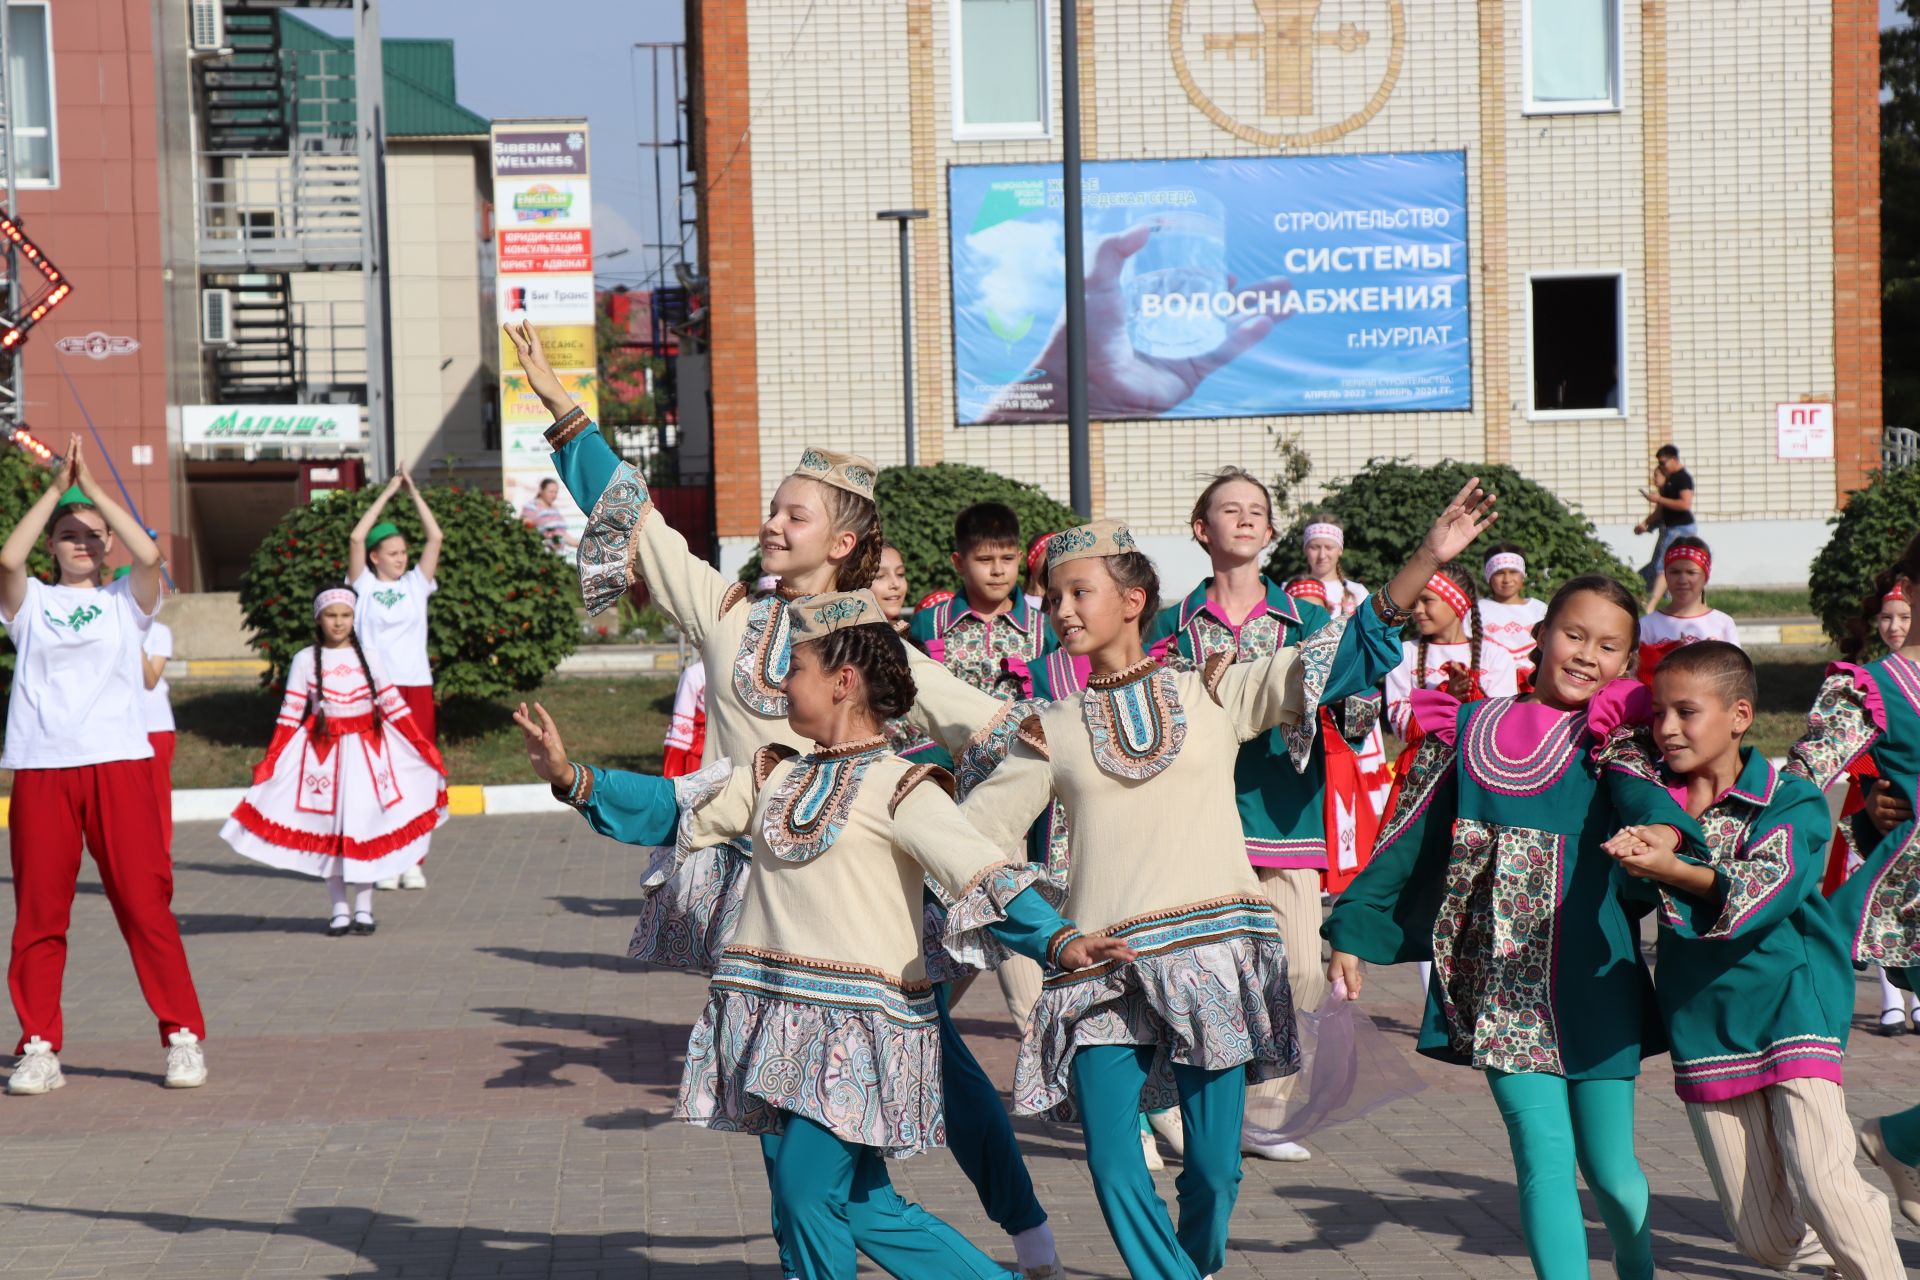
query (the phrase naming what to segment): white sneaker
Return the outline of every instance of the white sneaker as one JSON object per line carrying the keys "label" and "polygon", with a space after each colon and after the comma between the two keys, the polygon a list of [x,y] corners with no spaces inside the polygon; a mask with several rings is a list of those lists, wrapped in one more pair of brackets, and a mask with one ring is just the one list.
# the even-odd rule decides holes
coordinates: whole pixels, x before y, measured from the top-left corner
{"label": "white sneaker", "polygon": [[1304,1147],[1292,1142],[1262,1142],[1248,1135],[1242,1135],[1241,1153],[1272,1161],[1285,1162],[1300,1162],[1310,1160],[1312,1154]]}
{"label": "white sneaker", "polygon": [[208,1078],[204,1050],[194,1032],[183,1030],[169,1034],[165,1086],[169,1088],[196,1088],[204,1084]]}
{"label": "white sneaker", "polygon": [[427,881],[421,866],[417,864],[406,869],[398,878],[398,888],[408,890],[424,890],[427,886]]}
{"label": "white sneaker", "polygon": [[374,881],[374,887],[378,890],[396,890],[402,887],[399,876]]}
{"label": "white sneaker", "polygon": [[1150,1171],[1159,1171],[1165,1169],[1165,1163],[1158,1150],[1155,1136],[1151,1130],[1141,1130],[1140,1137],[1146,1167]]}
{"label": "white sneaker", "polygon": [[1150,1127],[1177,1157],[1184,1157],[1184,1130],[1180,1112],[1176,1109],[1170,1109],[1163,1112],[1149,1112],[1147,1116]]}
{"label": "white sneaker", "polygon": [[45,1039],[35,1036],[28,1040],[7,1083],[6,1093],[27,1096],[44,1094],[63,1086],[65,1082],[56,1054]]}

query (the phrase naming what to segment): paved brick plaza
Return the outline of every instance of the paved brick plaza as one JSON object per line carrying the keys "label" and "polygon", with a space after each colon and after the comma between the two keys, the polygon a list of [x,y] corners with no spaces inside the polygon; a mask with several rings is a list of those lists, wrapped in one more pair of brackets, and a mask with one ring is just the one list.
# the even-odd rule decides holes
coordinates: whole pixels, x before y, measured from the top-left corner
{"label": "paved brick plaza", "polygon": [[[244,864],[202,823],[179,828],[177,904],[210,1019],[211,1084],[194,1092],[159,1088],[162,1053],[90,863],[78,899],[67,988],[66,1089],[41,1099],[0,1097],[0,1277],[582,1276],[775,1280],[757,1146],[665,1121],[702,983],[685,975],[635,972],[622,958],[639,866],[635,854],[562,817],[458,819],[438,837],[428,892],[380,894],[378,936],[329,940],[319,933],[325,892],[317,882]],[[1477,1076],[1422,1063],[1427,1092],[1325,1137],[1307,1165],[1248,1164],[1227,1277],[1524,1276],[1504,1133]],[[1640,1097],[1639,1148],[1653,1183],[1661,1274],[1718,1279],[1766,1275],[1724,1244],[1711,1191],[1663,1064],[1649,1071]],[[1073,1276],[1118,1276],[1072,1132],[1023,1120],[1022,1136]],[[1859,1114],[1891,1109],[1920,1093],[1920,1039],[1884,1040],[1862,1033],[1854,1042],[1851,1101]],[[902,1188],[989,1245],[995,1238],[953,1162],[942,1153],[895,1167]],[[990,984],[961,1004],[961,1024],[996,1079],[1009,1081],[1016,1041]],[[1387,972],[1367,1005],[1404,1040],[1413,1014],[1411,978]],[[1920,1268],[1920,1239],[1902,1222],[1903,1257]]]}

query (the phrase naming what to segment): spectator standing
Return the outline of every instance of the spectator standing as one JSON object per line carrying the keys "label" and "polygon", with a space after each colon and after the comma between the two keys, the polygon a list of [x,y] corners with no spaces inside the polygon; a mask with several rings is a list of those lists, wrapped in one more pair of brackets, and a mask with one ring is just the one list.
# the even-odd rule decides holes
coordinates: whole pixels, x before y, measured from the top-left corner
{"label": "spectator standing", "polygon": [[576,544],[568,535],[566,515],[558,506],[559,484],[557,479],[547,478],[539,485],[535,498],[521,509],[520,518],[541,537],[548,550],[557,553],[564,553]]}
{"label": "spectator standing", "polygon": [[1684,536],[1698,536],[1699,531],[1694,509],[1695,488],[1693,479],[1681,462],[1678,448],[1670,442],[1657,449],[1654,461],[1653,486],[1642,488],[1641,493],[1654,506],[1647,518],[1635,526],[1635,534],[1657,533],[1659,537],[1652,555],[1640,572],[1649,592],[1645,611],[1651,613],[1657,608],[1666,590],[1664,567],[1666,553],[1675,539]]}

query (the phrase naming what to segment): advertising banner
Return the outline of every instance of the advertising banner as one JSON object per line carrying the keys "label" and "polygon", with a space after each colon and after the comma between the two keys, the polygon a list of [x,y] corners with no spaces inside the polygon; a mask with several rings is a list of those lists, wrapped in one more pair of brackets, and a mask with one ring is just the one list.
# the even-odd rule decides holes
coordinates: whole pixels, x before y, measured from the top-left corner
{"label": "advertising banner", "polygon": [[336,445],[363,441],[362,417],[364,406],[353,404],[275,406],[191,405],[180,406],[183,445],[245,444],[254,443]]}
{"label": "advertising banner", "polygon": [[[1102,420],[1177,419],[1471,408],[1465,156],[1459,152],[1087,163],[1083,177],[1090,413]],[[1057,165],[952,166],[949,188],[957,402],[960,424],[1057,420],[1065,418],[1063,193]]]}
{"label": "advertising banner", "polygon": [[[497,317],[504,323],[532,322],[557,377],[590,416],[598,416],[588,127],[585,120],[495,121],[492,132]],[[543,434],[552,417],[527,385],[509,340],[502,335],[500,393],[504,497],[531,524],[542,516],[538,500],[542,482],[556,478]],[[561,485],[555,501],[566,518],[563,552],[571,553],[584,529],[585,519]]]}

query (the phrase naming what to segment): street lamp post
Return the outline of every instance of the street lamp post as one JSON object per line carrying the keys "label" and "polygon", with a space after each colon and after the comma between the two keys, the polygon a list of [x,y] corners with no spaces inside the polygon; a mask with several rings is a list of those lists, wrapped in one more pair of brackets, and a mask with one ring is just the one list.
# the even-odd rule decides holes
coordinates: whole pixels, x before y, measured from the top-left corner
{"label": "street lamp post", "polygon": [[1066,377],[1071,506],[1083,520],[1092,519],[1092,505],[1087,394],[1087,357],[1083,233],[1077,13],[1078,0],[1060,0],[1061,64],[1064,213]]}
{"label": "street lamp post", "polygon": [[929,215],[926,209],[885,210],[876,214],[876,219],[897,221],[899,232],[900,285],[901,309],[903,412],[905,435],[905,465],[917,466],[917,447],[914,408],[910,255],[910,224],[914,221],[926,219]]}

